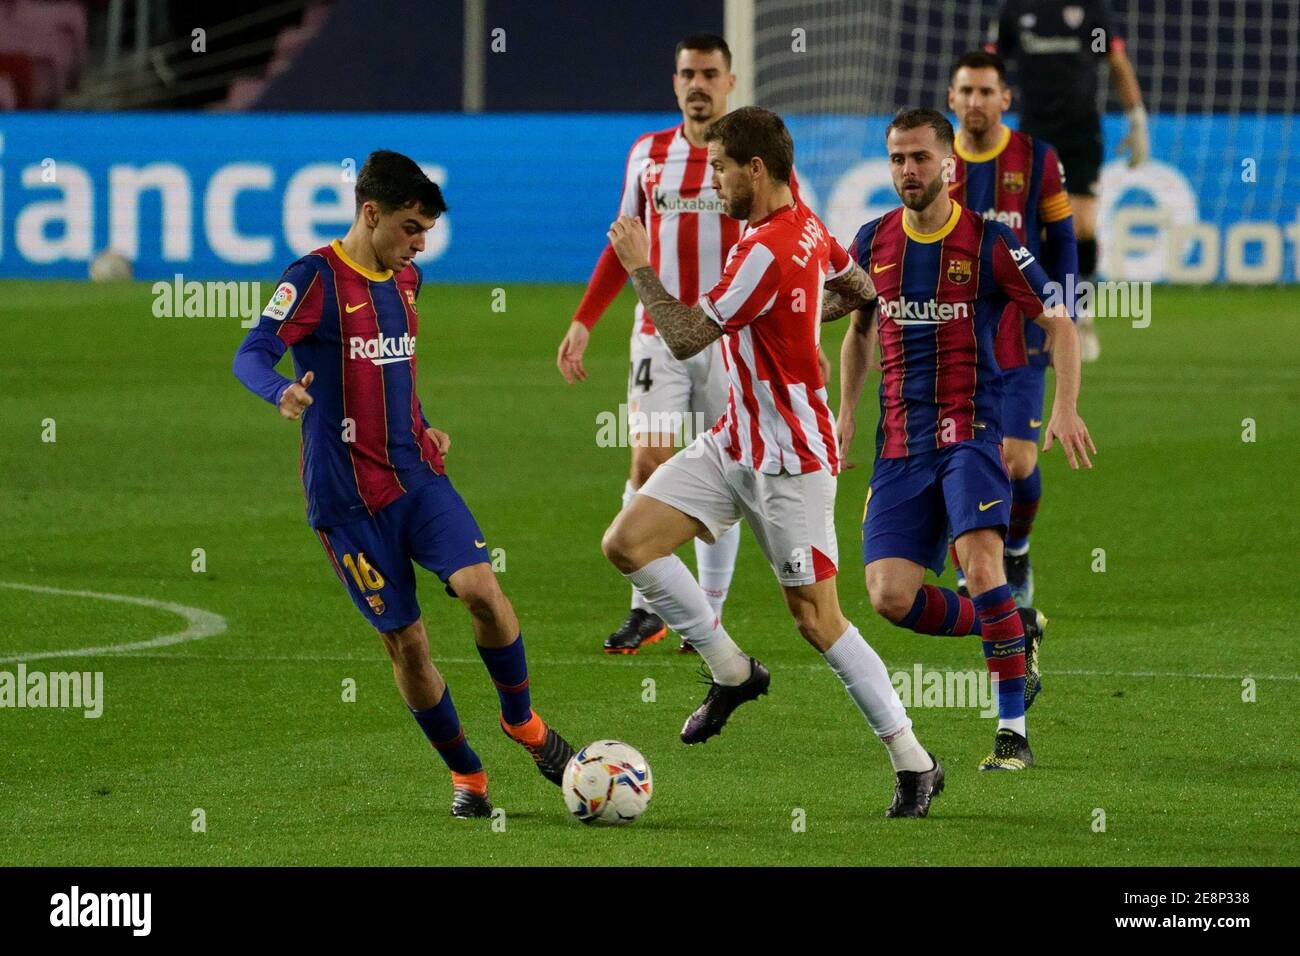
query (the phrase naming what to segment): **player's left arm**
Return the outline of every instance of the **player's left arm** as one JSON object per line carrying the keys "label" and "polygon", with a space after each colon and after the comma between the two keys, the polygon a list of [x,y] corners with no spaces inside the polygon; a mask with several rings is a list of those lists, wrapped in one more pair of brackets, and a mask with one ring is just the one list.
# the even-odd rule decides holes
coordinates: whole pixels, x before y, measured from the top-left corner
{"label": "player's left arm", "polygon": [[1060,441],[1071,468],[1078,469],[1080,461],[1087,469],[1093,467],[1087,452],[1097,453],[1085,423],[1078,413],[1081,379],[1080,351],[1077,331],[1064,304],[1049,290],[1047,274],[1031,253],[1019,243],[1005,226],[998,226],[1001,234],[996,237],[993,252],[993,271],[997,283],[1025,314],[1035,316],[1034,321],[1047,332],[1053,353],[1056,378],[1055,398],[1045,433],[1043,452],[1048,451],[1056,441]]}
{"label": "player's left arm", "polygon": [[722,336],[723,330],[701,307],[687,305],[669,294],[649,262],[647,237],[644,224],[637,219],[623,215],[611,225],[608,235],[612,246],[630,277],[633,287],[663,340],[675,358],[683,360],[698,353]]}
{"label": "player's left arm", "polygon": [[1102,31],[1105,38],[1105,50],[1110,80],[1128,119],[1128,132],[1117,148],[1120,153],[1129,152],[1128,165],[1132,168],[1146,161],[1150,156],[1150,141],[1147,115],[1134,69],[1127,55],[1125,41],[1114,25],[1105,0],[1095,0],[1097,5],[1093,15],[1094,28]]}
{"label": "player's left arm", "polygon": [[876,291],[867,273],[833,238],[830,262],[832,273],[823,285],[825,289],[821,317],[822,322],[834,321],[866,306],[876,298]]}
{"label": "player's left arm", "polygon": [[[1050,278],[1064,290],[1067,286],[1067,276],[1078,275],[1078,249],[1069,197],[1065,186],[1063,168],[1054,149],[1047,147],[1043,156],[1041,194],[1038,206],[1039,219],[1043,226],[1044,237],[1041,247],[1043,266]],[[1073,312],[1073,302],[1066,301],[1066,306]]]}

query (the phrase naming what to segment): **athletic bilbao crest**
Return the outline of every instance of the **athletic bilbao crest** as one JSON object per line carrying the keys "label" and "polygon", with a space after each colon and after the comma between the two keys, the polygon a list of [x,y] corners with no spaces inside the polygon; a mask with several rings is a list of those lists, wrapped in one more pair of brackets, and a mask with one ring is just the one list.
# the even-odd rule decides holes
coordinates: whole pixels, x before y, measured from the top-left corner
{"label": "athletic bilbao crest", "polygon": [[371,594],[366,596],[366,600],[373,612],[377,615],[382,615],[385,610],[385,603],[379,594]]}
{"label": "athletic bilbao crest", "polygon": [[948,263],[947,274],[948,280],[955,284],[964,284],[970,281],[972,274],[972,260],[966,259],[950,259]]}
{"label": "athletic bilbao crest", "polygon": [[1064,21],[1069,28],[1076,31],[1082,24],[1084,19],[1084,11],[1083,7],[1074,5],[1064,7],[1062,13]]}
{"label": "athletic bilbao crest", "polygon": [[1002,190],[1009,193],[1019,193],[1023,191],[1025,184],[1025,176],[1023,171],[1004,171],[1002,177]]}

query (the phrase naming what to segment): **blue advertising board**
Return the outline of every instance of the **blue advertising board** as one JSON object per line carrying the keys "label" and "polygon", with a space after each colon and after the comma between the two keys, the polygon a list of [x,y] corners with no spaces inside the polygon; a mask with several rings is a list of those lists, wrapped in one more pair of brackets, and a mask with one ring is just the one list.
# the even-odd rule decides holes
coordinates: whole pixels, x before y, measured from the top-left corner
{"label": "blue advertising board", "polygon": [[[627,150],[639,133],[674,125],[673,114],[495,114],[482,116],[403,114],[15,114],[0,116],[0,277],[81,278],[96,254],[111,247],[132,260],[138,279],[272,279],[288,262],[342,234],[352,218],[354,173],[373,148],[392,148],[412,156],[443,186],[450,208],[419,261],[432,281],[583,281],[591,270],[618,202]],[[1289,149],[1293,116],[1152,116],[1152,161],[1132,171],[1112,156],[1103,169],[1098,232],[1104,237],[1103,271],[1111,278],[1191,282],[1297,282],[1299,150]],[[896,204],[883,151],[884,116],[789,116],[804,196],[843,241],[863,223]],[[1123,117],[1106,118],[1106,143],[1116,144],[1123,135]]]}

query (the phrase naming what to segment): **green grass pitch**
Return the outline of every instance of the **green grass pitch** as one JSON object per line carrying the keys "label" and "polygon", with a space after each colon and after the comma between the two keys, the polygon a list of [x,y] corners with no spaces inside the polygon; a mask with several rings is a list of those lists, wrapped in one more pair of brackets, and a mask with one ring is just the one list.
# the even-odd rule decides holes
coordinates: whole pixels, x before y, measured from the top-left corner
{"label": "green grass pitch", "polygon": [[[1045,689],[1029,718],[1040,766],[1024,774],[979,775],[995,724],[969,708],[913,707],[917,733],[948,767],[948,786],[925,821],[884,820],[893,782],[885,755],[829,670],[797,634],[748,531],[726,613],[730,632],[773,670],[772,694],[741,710],[721,738],[688,749],[676,735],[702,694],[694,659],[678,657],[673,639],[627,659],[602,656],[599,642],[625,615],[626,587],[598,550],[601,532],[618,507],[628,451],[597,446],[597,415],[624,400],[630,292],[594,331],[587,384],[568,388],[554,369],[554,352],[581,290],[576,286],[510,286],[500,313],[487,286],[424,287],[420,341],[421,397],[431,420],[454,437],[448,470],[507,564],[500,579],[525,625],[537,708],[576,744],[611,735],[641,748],[653,766],[657,792],[646,816],[628,829],[594,831],[569,820],[558,793],[496,726],[496,698],[474,651],[466,614],[424,573],[419,585],[435,657],[448,679],[507,826],[450,819],[447,775],[400,702],[379,640],[353,608],[305,522],[297,469],[297,429],[237,385],[228,368],[243,331],[233,319],[155,319],[149,286],[9,282],[0,287],[9,344],[0,358],[3,581],[168,601],[222,615],[228,629],[210,639],[129,653],[31,660],[29,669],[103,671],[105,704],[98,720],[70,710],[0,709],[0,864],[946,864],[1295,864],[1300,838],[1294,803],[1300,732],[1300,652],[1292,625],[1297,604],[1291,574],[1300,555],[1294,496],[1300,416],[1295,360],[1300,314],[1293,289],[1155,289],[1150,328],[1102,319],[1103,359],[1086,370],[1081,408],[1100,450],[1092,473],[1069,473],[1057,450],[1044,458],[1045,494],[1033,541],[1039,604],[1052,618],[1043,653]],[[181,619],[155,607],[0,586],[0,657],[141,641],[180,630]],[[872,616],[863,585],[859,527],[875,418],[874,394],[864,398],[853,469],[839,481],[840,600],[891,669],[984,670],[976,642],[903,633]],[[826,351],[836,354],[843,325],[826,328]],[[193,549],[205,549],[206,573],[191,571]],[[54,419],[57,441],[42,442],[43,420]],[[356,702],[341,700],[347,678],[356,681]],[[655,702],[642,701],[646,678],[655,680]],[[1095,549],[1105,549],[1105,572],[1093,571]],[[207,832],[191,827],[201,807]]]}

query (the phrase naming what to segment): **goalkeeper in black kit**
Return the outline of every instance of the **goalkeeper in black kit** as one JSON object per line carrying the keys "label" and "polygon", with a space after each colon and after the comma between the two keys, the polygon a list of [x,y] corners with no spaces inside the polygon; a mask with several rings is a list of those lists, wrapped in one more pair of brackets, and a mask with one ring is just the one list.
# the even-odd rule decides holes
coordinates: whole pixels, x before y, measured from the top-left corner
{"label": "goalkeeper in black kit", "polygon": [[[997,20],[990,27],[987,49],[1016,64],[1020,82],[1020,131],[1053,144],[1063,167],[1078,243],[1079,281],[1093,281],[1097,260],[1096,224],[1098,179],[1103,154],[1098,83],[1098,63],[1104,60],[1128,120],[1128,131],[1119,149],[1128,152],[1130,167],[1144,162],[1150,153],[1147,117],[1133,68],[1127,56],[1124,40],[1113,24],[1105,0],[1003,0]],[[1091,362],[1098,357],[1100,348],[1091,314],[1077,316],[1082,360]]]}

